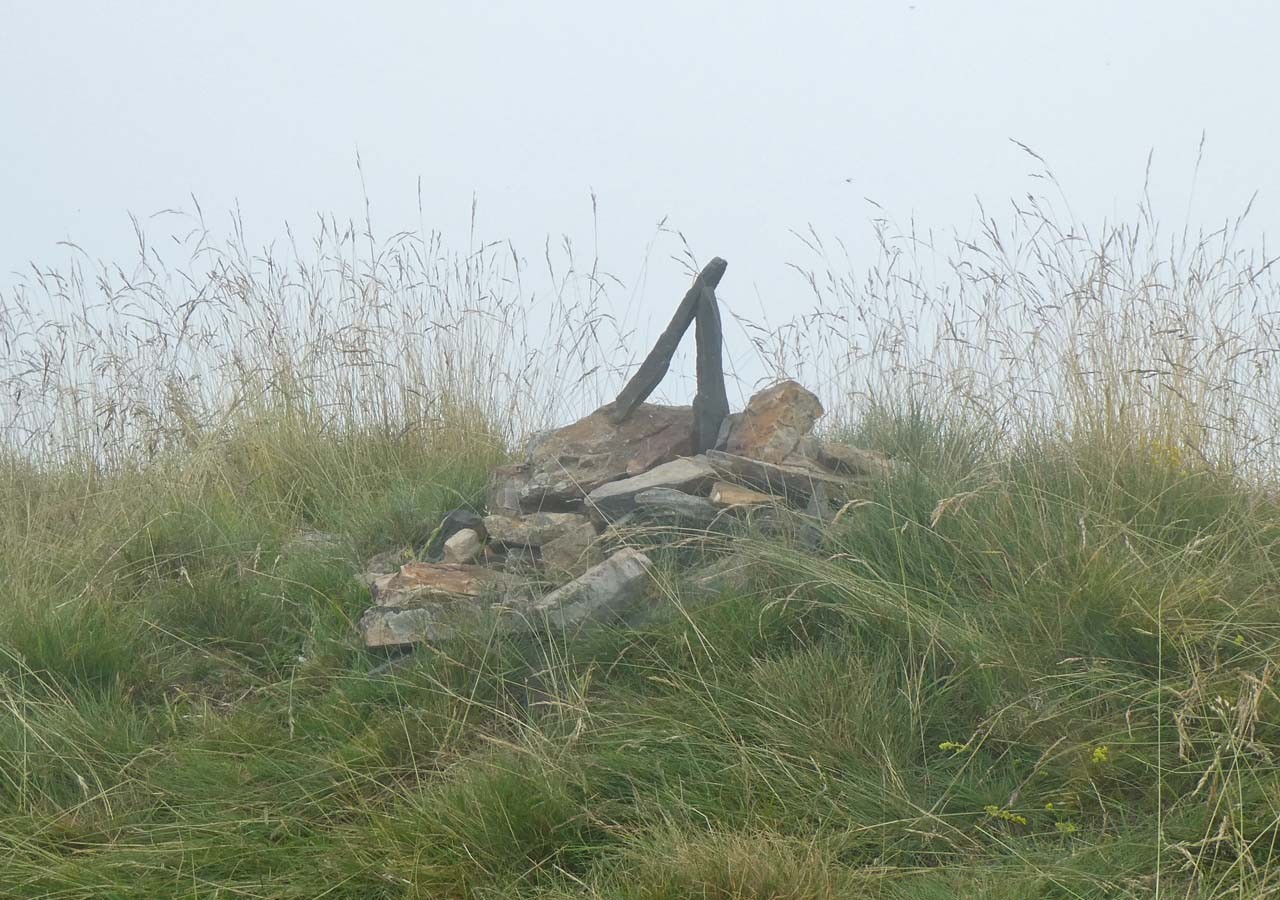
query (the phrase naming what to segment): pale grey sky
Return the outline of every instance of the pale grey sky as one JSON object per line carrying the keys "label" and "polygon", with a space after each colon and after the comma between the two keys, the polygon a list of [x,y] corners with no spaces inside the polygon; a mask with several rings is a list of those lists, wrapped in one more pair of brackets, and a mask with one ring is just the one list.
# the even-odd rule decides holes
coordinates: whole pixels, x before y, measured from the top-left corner
{"label": "pale grey sky", "polygon": [[[1088,222],[1130,213],[1141,189],[1148,151],[1155,149],[1152,196],[1162,217],[1214,228],[1260,191],[1252,222],[1270,232],[1280,221],[1275,85],[1280,84],[1280,5],[1268,2],[877,0],[873,2],[412,2],[75,2],[3,0],[0,67],[0,289],[30,260],[54,265],[68,256],[55,242],[73,239],[96,257],[125,256],[133,243],[127,214],[189,207],[192,193],[218,228],[237,202],[255,243],[277,238],[286,219],[305,235],[316,212],[364,215],[355,155],[361,153],[376,226],[384,233],[417,226],[416,183],[421,178],[428,226],[463,246],[472,195],[478,198],[482,236],[512,239],[524,256],[538,258],[546,234],[591,241],[590,191],[600,198],[600,247],[606,267],[633,285],[655,226],[663,217],[686,234],[699,257],[728,257],[727,296],[784,317],[808,300],[786,263],[804,255],[791,231],[809,225],[862,247],[874,197],[895,218],[966,233],[974,220],[976,195],[993,207],[1044,185],[1028,176],[1036,167],[1009,139],[1022,141],[1050,160],[1076,216]],[[678,248],[668,239],[656,248],[641,299],[665,317],[687,280],[667,256]],[[1207,134],[1205,159],[1192,192],[1192,171],[1201,133]]]}

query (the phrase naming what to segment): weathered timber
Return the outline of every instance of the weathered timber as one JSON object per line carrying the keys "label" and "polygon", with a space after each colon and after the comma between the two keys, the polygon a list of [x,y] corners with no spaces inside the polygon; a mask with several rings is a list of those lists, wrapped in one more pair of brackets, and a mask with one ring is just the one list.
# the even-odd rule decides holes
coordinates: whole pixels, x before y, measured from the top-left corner
{"label": "weathered timber", "polygon": [[[638,370],[627,383],[613,403],[609,418],[616,424],[625,421],[640,403],[646,399],[663,379],[681,339],[698,314],[703,301],[704,288],[709,288],[714,304],[714,290],[719,283],[727,267],[727,262],[716,256],[703,268],[679,305],[675,314]],[[700,378],[699,391],[702,387]]]}

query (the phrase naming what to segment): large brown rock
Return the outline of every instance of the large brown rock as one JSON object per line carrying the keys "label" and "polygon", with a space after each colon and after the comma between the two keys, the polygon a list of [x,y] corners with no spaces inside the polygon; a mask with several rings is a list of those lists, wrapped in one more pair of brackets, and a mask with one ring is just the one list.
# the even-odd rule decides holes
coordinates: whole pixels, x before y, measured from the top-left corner
{"label": "large brown rock", "polygon": [[823,407],[816,396],[797,382],[788,380],[772,386],[754,395],[729,434],[724,448],[727,453],[773,463],[781,463],[796,451],[802,439],[812,431],[815,423],[824,413]]}
{"label": "large brown rock", "polygon": [[655,466],[692,452],[693,413],[690,407],[641,404],[624,423],[614,424],[609,419],[607,406],[570,425],[539,436],[531,444],[528,460],[523,468],[505,476],[507,486],[518,481],[519,505],[525,511],[568,508],[580,504],[587,494],[606,483],[644,472]]}

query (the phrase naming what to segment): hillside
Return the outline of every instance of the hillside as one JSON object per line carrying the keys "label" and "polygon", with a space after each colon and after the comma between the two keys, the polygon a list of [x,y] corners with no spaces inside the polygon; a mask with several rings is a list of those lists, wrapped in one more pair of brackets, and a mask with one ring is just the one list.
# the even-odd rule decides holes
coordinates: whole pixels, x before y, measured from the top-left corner
{"label": "hillside", "polygon": [[[896,465],[817,539],[775,530],[651,544],[663,597],[659,614],[629,627],[465,635],[396,659],[364,647],[355,627],[370,598],[358,577],[373,554],[426,543],[448,510],[482,507],[490,470],[513,457],[523,433],[570,420],[572,397],[598,398],[619,385],[606,348],[574,339],[599,324],[590,276],[580,305],[557,297],[563,343],[530,351],[503,311],[524,309],[491,257],[409,271],[404,242],[384,244],[367,270],[315,263],[294,279],[228,250],[192,306],[179,278],[160,272],[112,289],[108,310],[90,310],[93,278],[42,279],[7,298],[5,400],[11,414],[0,478],[0,895],[13,897],[790,898],[1266,897],[1280,892],[1280,696],[1280,496],[1276,491],[1273,289],[1266,266],[1209,239],[1166,256],[1140,226],[1090,236],[1021,219],[958,259],[936,288],[889,258],[864,273],[811,273],[821,313],[758,339],[755,351],[816,389],[828,407],[824,435],[892,458]],[[694,576],[724,556],[746,562],[711,592]],[[155,306],[155,330],[125,328],[140,292]],[[37,290],[67,328],[34,328]],[[456,317],[431,333],[404,327],[406,316]],[[360,303],[376,293],[389,305],[375,317]],[[341,536],[337,543],[297,540],[310,531]],[[437,289],[458,302],[417,306]]]}

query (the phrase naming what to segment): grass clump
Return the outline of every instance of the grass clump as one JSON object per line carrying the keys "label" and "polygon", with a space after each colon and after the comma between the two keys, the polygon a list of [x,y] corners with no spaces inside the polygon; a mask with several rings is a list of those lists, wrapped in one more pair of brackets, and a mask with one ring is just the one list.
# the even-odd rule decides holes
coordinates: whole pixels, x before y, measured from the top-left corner
{"label": "grass clump", "polygon": [[[857,279],[829,265],[809,273],[819,310],[795,325],[754,333],[762,358],[811,382],[831,409],[830,432],[894,457],[895,473],[841,512],[817,544],[747,533],[709,552],[748,561],[715,592],[670,572],[663,612],[632,630],[462,638],[370,673],[384,659],[359,647],[353,625],[368,599],[356,576],[370,554],[420,545],[449,508],[480,506],[486,475],[532,429],[565,418],[617,383],[598,335],[599,273],[563,273],[548,321],[564,340],[546,348],[521,331],[519,279],[490,249],[450,262],[433,238],[405,235],[351,259],[350,233],[326,223],[317,263],[285,267],[231,245],[206,283],[149,271],[150,300],[181,325],[134,368],[122,366],[124,331],[105,336],[87,384],[77,366],[10,366],[3,381],[11,415],[0,485],[0,895],[19,897],[683,898],[1262,897],[1279,892],[1280,525],[1268,270],[1212,235],[1160,255],[1150,216],[1095,238],[1034,206],[960,250],[945,284],[927,288],[886,222],[878,228],[888,258]],[[45,274],[9,298],[3,325],[31,360],[73,360],[57,344],[123,309],[74,307],[88,280]],[[24,330],[40,288],[65,328]],[[205,284],[202,305],[187,306],[186,284]]]}

